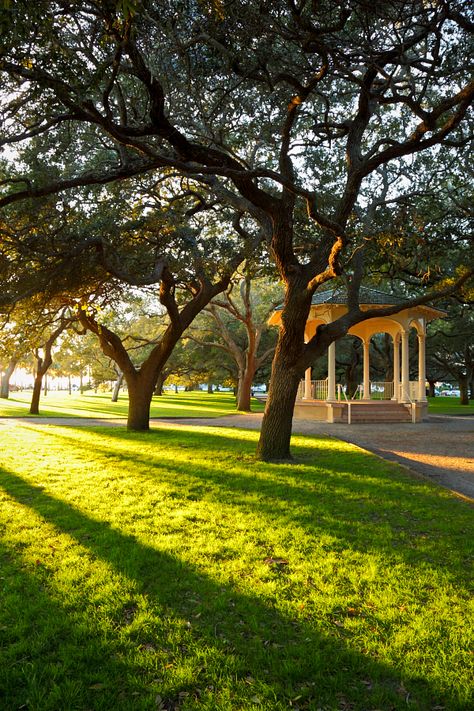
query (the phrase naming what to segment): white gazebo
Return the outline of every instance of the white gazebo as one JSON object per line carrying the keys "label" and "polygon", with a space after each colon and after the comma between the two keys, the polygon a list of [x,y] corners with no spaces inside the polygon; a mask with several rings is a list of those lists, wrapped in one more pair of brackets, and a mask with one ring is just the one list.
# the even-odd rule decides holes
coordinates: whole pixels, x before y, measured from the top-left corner
{"label": "white gazebo", "polygon": [[[446,315],[444,311],[423,305],[408,308],[389,316],[372,317],[350,328],[348,334],[360,338],[363,344],[363,381],[351,398],[344,388],[336,383],[336,342],[330,345],[328,351],[328,374],[325,380],[315,381],[311,380],[311,367],[306,371],[305,378],[300,387],[294,413],[295,418],[313,419],[330,422],[341,422],[370,421],[377,422],[406,421],[419,422],[427,415],[425,351],[426,327],[428,322]],[[347,313],[347,297],[344,289],[335,289],[315,293],[305,331],[306,342],[314,335],[318,326],[330,323]],[[370,339],[377,333],[388,333],[393,339],[393,382],[374,382],[370,380]],[[360,307],[362,311],[386,307],[403,301],[403,297],[367,288],[360,288]],[[418,372],[416,381],[409,381],[409,335],[412,328],[416,329],[418,344]],[[281,321],[281,309],[277,309],[270,318],[270,324],[278,325]]]}

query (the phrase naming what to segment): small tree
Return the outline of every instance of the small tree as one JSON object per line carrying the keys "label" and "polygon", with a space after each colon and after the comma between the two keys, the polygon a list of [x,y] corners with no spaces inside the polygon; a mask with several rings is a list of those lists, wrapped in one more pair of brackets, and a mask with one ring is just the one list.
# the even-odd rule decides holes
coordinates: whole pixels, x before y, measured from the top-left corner
{"label": "small tree", "polygon": [[[270,330],[266,323],[279,300],[279,291],[265,279],[253,279],[249,267],[242,273],[237,275],[226,292],[220,297],[213,300],[206,309],[211,316],[220,339],[215,340],[199,337],[194,333],[188,335],[199,344],[223,350],[234,362],[237,374],[237,409],[243,411],[251,411],[251,390],[256,371],[273,356],[275,344],[274,330]],[[262,339],[265,335],[266,342],[262,349]]]}

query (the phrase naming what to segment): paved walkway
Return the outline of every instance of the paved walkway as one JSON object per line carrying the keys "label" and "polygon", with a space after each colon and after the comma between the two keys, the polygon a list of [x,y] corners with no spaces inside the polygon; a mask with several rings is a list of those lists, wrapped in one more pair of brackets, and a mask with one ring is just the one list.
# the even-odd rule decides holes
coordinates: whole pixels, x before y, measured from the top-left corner
{"label": "paved walkway", "polygon": [[[329,435],[357,445],[382,457],[399,463],[466,498],[474,501],[474,417],[464,416],[430,416],[428,421],[415,425],[410,423],[370,424],[332,424],[301,420],[294,420],[293,433],[304,434]],[[154,424],[197,425],[260,429],[262,414],[230,415],[214,419],[198,418],[151,420]],[[0,418],[0,427],[15,424],[20,426],[28,424],[66,426],[124,426],[125,420],[121,418],[105,419],[65,418],[37,418],[32,419],[20,418]]]}

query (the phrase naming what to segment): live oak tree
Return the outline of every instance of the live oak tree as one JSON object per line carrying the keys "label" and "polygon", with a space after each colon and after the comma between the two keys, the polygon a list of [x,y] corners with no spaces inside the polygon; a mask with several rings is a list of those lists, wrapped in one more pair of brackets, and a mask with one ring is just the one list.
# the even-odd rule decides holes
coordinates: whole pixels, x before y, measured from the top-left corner
{"label": "live oak tree", "polygon": [[[167,168],[188,177],[261,228],[285,289],[282,320],[258,452],[263,459],[288,458],[293,407],[299,381],[306,367],[355,324],[375,314],[359,309],[359,285],[388,243],[372,225],[410,193],[412,181],[429,183],[431,165],[443,166],[447,178],[468,147],[471,134],[468,111],[474,94],[474,85],[469,80],[471,16],[468,0],[318,2],[287,0],[182,3],[142,0],[117,10],[116,3],[83,0],[73,3],[20,1],[2,11],[4,35],[0,69],[10,100],[3,105],[3,143],[16,145],[47,136],[49,145],[56,139],[61,151],[83,156],[69,164],[55,155],[57,170],[36,180],[16,169],[5,183],[0,205],[69,189],[79,185],[103,184]],[[304,342],[305,323],[315,289],[341,275],[348,287],[348,315],[320,328],[308,343]],[[472,265],[449,262],[443,274],[429,269],[430,246],[437,240],[423,234],[423,255],[428,267],[413,277],[413,288],[430,290],[409,303],[424,303],[459,286],[472,275]],[[408,300],[376,312],[387,315],[407,306]],[[53,158],[46,150],[38,157],[50,166]]]}
{"label": "live oak tree", "polygon": [[[86,298],[82,300],[77,311],[77,316],[82,326],[95,334],[99,340],[103,353],[115,362],[127,383],[129,406],[127,425],[131,430],[145,430],[149,428],[149,414],[151,399],[156,386],[166,370],[166,365],[176,345],[195,318],[212,299],[226,289],[235,270],[247,255],[252,252],[261,239],[258,231],[248,232],[240,223],[240,215],[228,215],[234,222],[225,224],[225,214],[220,214],[216,224],[212,211],[204,207],[202,195],[196,196],[192,190],[177,191],[166,200],[166,209],[161,202],[165,199],[161,193],[158,205],[156,191],[146,192],[147,200],[144,208],[141,202],[145,193],[140,192],[138,224],[133,214],[122,220],[116,218],[117,199],[107,203],[110,211],[105,237],[103,233],[105,202],[101,202],[99,214],[100,221],[96,235],[89,233],[84,244],[95,249],[103,269],[120,283],[142,288],[148,288],[160,310],[156,315],[166,315],[165,324],[159,323],[154,335],[141,332],[149,346],[141,358],[136,357],[136,352],[115,327],[105,322]],[[133,326],[128,338],[133,341]],[[183,197],[184,205],[178,200]]]}
{"label": "live oak tree", "polygon": [[39,414],[39,404],[43,379],[53,362],[53,349],[59,338],[72,323],[75,319],[68,306],[60,300],[53,300],[45,299],[43,295],[37,295],[23,301],[10,311],[7,319],[5,319],[0,330],[0,351],[5,350],[10,353],[11,360],[16,363],[30,354],[34,357],[34,382],[30,410],[30,414]]}
{"label": "live oak tree", "polygon": [[[113,361],[127,383],[129,398],[128,428],[138,430],[148,429],[150,404],[154,389],[179,339],[198,313],[218,294],[227,287],[234,271],[262,240],[258,230],[247,231],[239,214],[221,209],[217,218],[212,204],[207,204],[205,195],[196,193],[189,181],[179,183],[166,174],[159,179],[126,182],[97,191],[93,189],[69,192],[67,200],[45,216],[45,209],[36,213],[33,221],[27,219],[24,234],[9,242],[9,263],[19,264],[11,290],[19,290],[18,300],[26,281],[17,275],[24,271],[27,283],[36,276],[49,294],[61,293],[68,303],[76,306],[76,316],[82,327],[96,335],[104,354]],[[147,340],[150,346],[142,357],[137,353],[138,342],[133,343],[126,322],[122,327],[103,320],[102,304],[116,305],[131,297],[129,287],[147,288],[166,319]],[[7,214],[13,213],[10,205]]]}

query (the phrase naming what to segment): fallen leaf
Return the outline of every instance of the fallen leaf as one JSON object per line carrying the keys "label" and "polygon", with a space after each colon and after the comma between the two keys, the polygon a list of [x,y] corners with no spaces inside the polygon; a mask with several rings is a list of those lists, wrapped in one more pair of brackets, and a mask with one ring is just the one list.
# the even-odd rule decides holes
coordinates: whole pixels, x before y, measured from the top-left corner
{"label": "fallen leaf", "polygon": [[282,558],[277,558],[269,557],[264,560],[264,563],[269,564],[267,565],[285,566],[289,564],[289,561]]}

